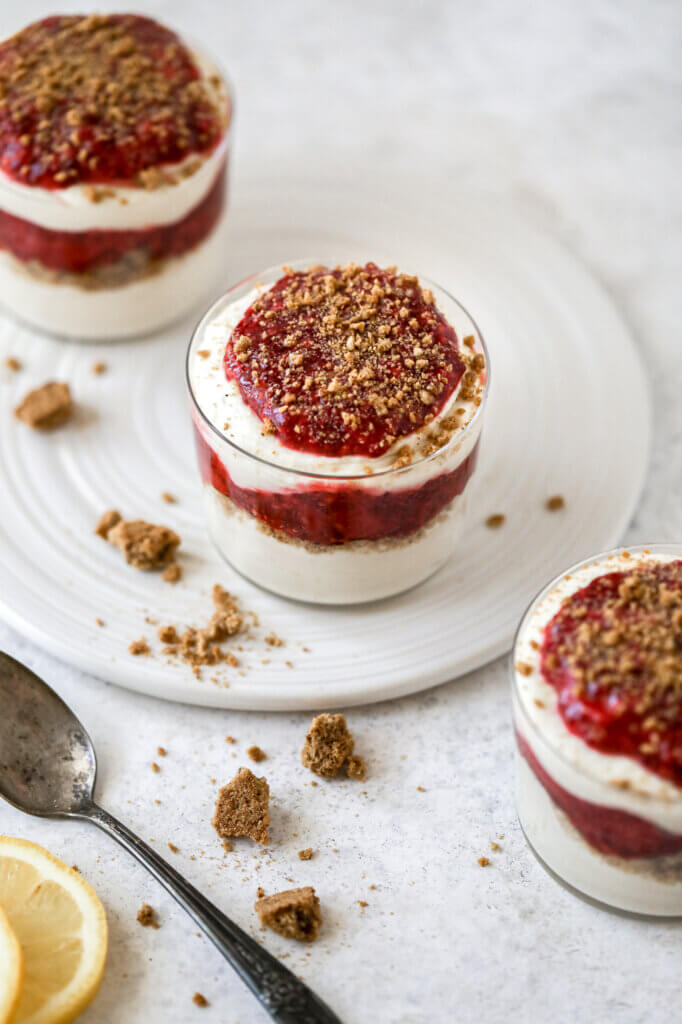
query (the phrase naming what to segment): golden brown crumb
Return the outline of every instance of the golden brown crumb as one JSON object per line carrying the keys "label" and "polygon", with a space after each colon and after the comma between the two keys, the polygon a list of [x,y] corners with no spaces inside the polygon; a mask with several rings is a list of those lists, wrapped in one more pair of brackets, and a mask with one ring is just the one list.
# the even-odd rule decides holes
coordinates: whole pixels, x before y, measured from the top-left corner
{"label": "golden brown crumb", "polygon": [[203,1008],[208,1006],[209,1004],[205,997],[199,992],[195,992],[192,998],[192,1002],[197,1006]]}
{"label": "golden brown crumb", "polygon": [[147,641],[143,638],[131,642],[128,649],[130,654],[135,656],[148,655],[150,654],[150,649]]}
{"label": "golden brown crumb", "polygon": [[158,764],[156,762],[152,762],[151,767],[153,772],[158,773],[160,772],[160,768]]}
{"label": "golden brown crumb", "polygon": [[137,913],[137,921],[144,927],[151,927],[157,930],[160,926],[157,919],[155,910],[148,903],[143,903]]}
{"label": "golden brown crumb", "polygon": [[260,899],[264,897],[265,893],[263,888],[259,886],[257,889],[257,898]]}
{"label": "golden brown crumb", "polygon": [[352,734],[348,730],[345,718],[342,714],[332,714],[324,713],[314,718],[309,728],[301,755],[302,764],[316,774],[325,777],[335,776],[353,753],[354,742]]}
{"label": "golden brown crumb", "polygon": [[171,504],[176,503],[176,499],[171,493],[167,492],[162,492],[161,498],[167,503]]}
{"label": "golden brown crumb", "polygon": [[561,495],[554,495],[547,499],[546,504],[547,511],[557,511],[563,509],[565,506],[565,498]]}
{"label": "golden brown crumb", "polygon": [[345,767],[348,777],[355,780],[364,781],[366,777],[366,766],[365,761],[361,756],[353,755],[347,759]]}
{"label": "golden brown crumb", "polygon": [[165,748],[161,746],[160,745],[157,749],[157,754],[160,756],[165,757],[167,752]]}
{"label": "golden brown crumb", "polygon": [[493,514],[487,518],[485,524],[488,528],[493,529],[497,529],[501,527],[505,522],[506,518],[504,514]]}
{"label": "golden brown crumb", "polygon": [[255,904],[255,909],[260,919],[261,923],[284,937],[306,942],[313,942],[318,934],[322,919],[319,907],[319,900],[313,888],[309,886],[304,888],[294,889],[259,898]]}
{"label": "golden brown crumb", "polygon": [[231,843],[228,841],[230,840],[224,839],[222,845],[225,852],[231,852],[233,848]]}
{"label": "golden brown crumb", "polygon": [[69,387],[67,383],[54,381],[50,381],[38,388],[29,391],[22,401],[15,409],[15,416],[36,430],[51,430],[67,422],[73,416],[74,406]]}
{"label": "golden brown crumb", "polygon": [[174,584],[180,580],[182,576],[182,568],[176,563],[169,565],[162,574],[162,579],[167,582]]}
{"label": "golden brown crumb", "polygon": [[97,617],[95,620],[96,624],[100,627],[104,627],[104,622],[101,618]]}
{"label": "golden brown crumb", "polygon": [[268,840],[268,828],[270,821],[269,804],[269,785],[264,777],[256,777],[248,768],[241,768],[233,779],[226,785],[220,789],[212,823],[221,838],[247,836],[257,842],[265,844]]}
{"label": "golden brown crumb", "polygon": [[235,738],[230,735],[225,737],[225,742],[231,744],[237,743],[236,742]]}
{"label": "golden brown crumb", "polygon": [[260,762],[265,759],[267,755],[265,753],[261,748],[256,745],[252,745],[254,746],[249,747],[246,752],[248,757],[255,762]]}
{"label": "golden brown crumb", "polygon": [[[125,521],[120,519],[114,526],[108,529],[105,535],[107,541],[120,549],[127,563],[138,569],[145,571],[161,568],[172,562],[181,540],[179,536],[169,528],[148,523],[141,520]],[[100,529],[102,522],[101,520],[96,532],[101,534]]]}
{"label": "golden brown crumb", "polygon": [[274,632],[270,632],[265,638],[265,643],[271,646],[275,647],[279,647],[283,646],[284,641],[278,636]]}
{"label": "golden brown crumb", "polygon": [[171,851],[175,854],[179,853],[179,849],[176,845],[171,842],[168,842],[168,846]]}
{"label": "golden brown crumb", "polygon": [[532,674],[533,670],[532,666],[524,662],[517,662],[515,666],[517,672],[524,676],[528,676]]}
{"label": "golden brown crumb", "polygon": [[490,846],[493,851],[497,851],[501,848],[500,847],[498,843],[494,841],[490,841]]}
{"label": "golden brown crumb", "polygon": [[165,625],[158,628],[157,634],[160,641],[166,644],[173,645],[179,643],[179,638],[175,626],[171,625]]}
{"label": "golden brown crumb", "polygon": [[302,850],[298,851],[298,859],[305,861],[312,859],[313,855],[313,848],[307,848]]}
{"label": "golden brown crumb", "polygon": [[20,361],[16,358],[10,356],[5,359],[5,364],[6,368],[12,371],[16,372],[22,369],[22,365]]}
{"label": "golden brown crumb", "polygon": [[418,792],[426,792],[426,790],[423,786],[419,785],[416,787]]}
{"label": "golden brown crumb", "polygon": [[486,857],[485,856],[481,856],[478,860],[478,864],[482,867],[488,866],[490,864],[490,860]]}
{"label": "golden brown crumb", "polygon": [[105,373],[108,368],[106,362],[98,361],[93,364],[92,370],[93,374],[97,375],[101,375]]}
{"label": "golden brown crumb", "polygon": [[367,901],[361,900],[357,900],[357,902],[360,906],[363,909],[367,907],[369,905]]}
{"label": "golden brown crumb", "polygon": [[112,509],[105,512],[100,518],[95,528],[95,533],[106,541],[109,531],[121,521],[121,516],[118,510]]}

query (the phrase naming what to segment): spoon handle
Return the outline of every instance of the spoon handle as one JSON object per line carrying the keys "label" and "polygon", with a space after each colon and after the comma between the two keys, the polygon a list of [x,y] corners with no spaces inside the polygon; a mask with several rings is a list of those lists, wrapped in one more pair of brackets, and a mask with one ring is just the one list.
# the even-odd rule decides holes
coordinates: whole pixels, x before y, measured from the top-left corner
{"label": "spoon handle", "polygon": [[113,838],[145,866],[196,922],[245,982],[273,1019],[281,1024],[341,1024],[339,1019],[306,985],[228,918],[153,850],[122,823],[96,805],[83,815]]}

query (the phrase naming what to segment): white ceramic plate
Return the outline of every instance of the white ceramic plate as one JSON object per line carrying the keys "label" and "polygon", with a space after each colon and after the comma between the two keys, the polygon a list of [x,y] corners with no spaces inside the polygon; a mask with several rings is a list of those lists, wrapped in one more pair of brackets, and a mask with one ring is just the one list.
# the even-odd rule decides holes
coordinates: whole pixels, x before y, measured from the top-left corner
{"label": "white ceramic plate", "polygon": [[[649,445],[648,390],[634,342],[608,300],[586,272],[559,246],[511,216],[474,203],[412,193],[372,196],[367,191],[284,183],[275,194],[255,185],[238,190],[225,266],[225,286],[271,263],[347,250],[372,254],[438,281],[474,314],[489,345],[493,378],[478,472],[472,482],[470,533],[449,565],[414,591],[370,606],[325,609],[289,602],[260,591],[222,563],[210,545],[200,519],[199,492],[183,378],[184,353],[192,325],[189,321],[157,337],[95,348],[45,338],[5,320],[0,325],[0,354],[19,356],[26,368],[15,375],[0,366],[0,614],[20,631],[62,659],[132,690],[191,703],[250,709],[332,708],[383,699],[423,689],[473,669],[507,650],[524,607],[540,586],[564,567],[619,542],[641,492]],[[195,679],[188,667],[128,654],[129,642],[143,635],[160,648],[147,617],[177,624],[204,623],[210,612],[210,587],[217,580],[235,593],[261,620],[244,644],[240,669],[221,669],[223,684]],[[126,566],[118,552],[92,534],[98,516],[113,505],[125,515],[166,523],[182,534],[185,576],[175,587]],[[25,390],[50,378],[69,380],[80,410],[77,422],[49,435],[33,433],[10,414]],[[563,493],[567,508],[552,515],[543,507],[547,496]],[[493,512],[506,515],[504,528],[491,532],[483,523]],[[271,629],[287,641],[282,648],[267,648],[263,638]],[[91,369],[96,359],[108,362],[108,373],[95,377]],[[176,506],[161,501],[163,490],[178,496]]]}

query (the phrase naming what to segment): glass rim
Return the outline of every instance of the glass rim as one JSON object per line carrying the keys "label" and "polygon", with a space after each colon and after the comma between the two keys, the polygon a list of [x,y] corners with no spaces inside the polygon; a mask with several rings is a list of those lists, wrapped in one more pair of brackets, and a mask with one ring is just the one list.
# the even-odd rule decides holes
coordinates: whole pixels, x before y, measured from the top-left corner
{"label": "glass rim", "polygon": [[[216,437],[238,453],[271,469],[298,476],[331,481],[365,480],[369,482],[390,475],[406,474],[437,459],[472,433],[475,426],[479,423],[489,392],[491,375],[489,354],[485,340],[476,321],[462,304],[444,288],[426,277],[418,276],[420,283],[442,295],[455,304],[473,326],[484,355],[486,368],[486,379],[481,400],[473,416],[462,430],[455,433],[446,444],[429,455],[397,468],[389,467],[374,473],[350,473],[340,474],[305,470],[274,462],[247,450],[234,442],[215,426],[201,408],[193,389],[190,374],[190,360],[195,341],[202,329],[230,295],[239,290],[277,273],[281,276],[285,265],[295,270],[321,265],[335,267],[339,262],[338,256],[325,260],[306,258],[283,264],[274,264],[263,270],[249,275],[231,286],[214,301],[195,326],[190,337],[185,360],[185,382],[192,406],[202,421]],[[413,435],[406,435],[405,440]],[[272,284],[279,278],[274,278]]]}
{"label": "glass rim", "polygon": [[517,676],[515,667],[517,648],[523,631],[540,602],[568,575],[577,572],[586,567],[621,555],[627,552],[634,556],[650,554],[654,555],[673,554],[682,559],[682,543],[658,542],[649,544],[625,545],[599,552],[567,567],[553,578],[536,593],[527,606],[516,629],[510,654],[508,658],[508,668],[511,682],[513,707],[521,716],[525,725],[535,737],[539,738],[557,759],[577,774],[587,778],[594,778],[590,774],[579,768],[554,746],[550,740],[537,726],[531,718],[519,692]]}

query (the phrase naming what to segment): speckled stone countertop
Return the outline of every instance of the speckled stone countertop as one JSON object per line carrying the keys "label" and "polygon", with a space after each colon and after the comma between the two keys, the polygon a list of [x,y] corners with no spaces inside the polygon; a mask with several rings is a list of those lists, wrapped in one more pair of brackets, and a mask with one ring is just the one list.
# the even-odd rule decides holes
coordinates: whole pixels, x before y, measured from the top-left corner
{"label": "speckled stone countertop", "polygon": [[[87,723],[100,757],[99,801],[148,840],[241,925],[259,936],[252,907],[257,890],[312,883],[323,899],[324,933],[312,948],[299,948],[269,933],[262,940],[331,1004],[347,1024],[421,1024],[451,1021],[663,1021],[679,997],[680,925],[617,917],[576,899],[547,876],[528,850],[515,817],[506,665],[502,661],[423,695],[351,712],[347,718],[371,769],[366,783],[334,782],[313,786],[297,760],[309,715],[222,712],[154,702],[95,680],[51,658],[0,625],[0,645],[47,678]],[[353,0],[344,3],[138,0],[136,7],[175,25],[209,46],[231,73],[238,93],[237,182],[252,169],[347,177],[361,187],[364,175],[411,175],[416,193],[436,179],[507,202],[532,222],[559,237],[591,268],[626,316],[646,355],[655,396],[655,439],[646,493],[626,538],[631,542],[682,539],[682,382],[679,86],[680,7],[656,1],[426,3],[410,5]],[[1,804],[0,831],[36,840],[79,868],[102,896],[110,924],[110,955],[103,986],[83,1024],[176,1024],[193,1020],[254,1024],[266,1019],[251,996],[186,917],[144,871],[100,833],[77,824],[33,821]],[[264,853],[242,842],[225,855],[209,824],[217,784],[232,776],[251,742],[263,747],[273,796],[273,843]],[[54,5],[27,0],[4,13],[5,31],[54,10]],[[141,929],[134,917],[143,899],[159,909],[160,930]],[[300,863],[295,852],[312,845],[314,860]],[[190,1000],[198,989],[211,1005],[199,1010]],[[493,863],[483,870],[476,860],[485,853]]]}

